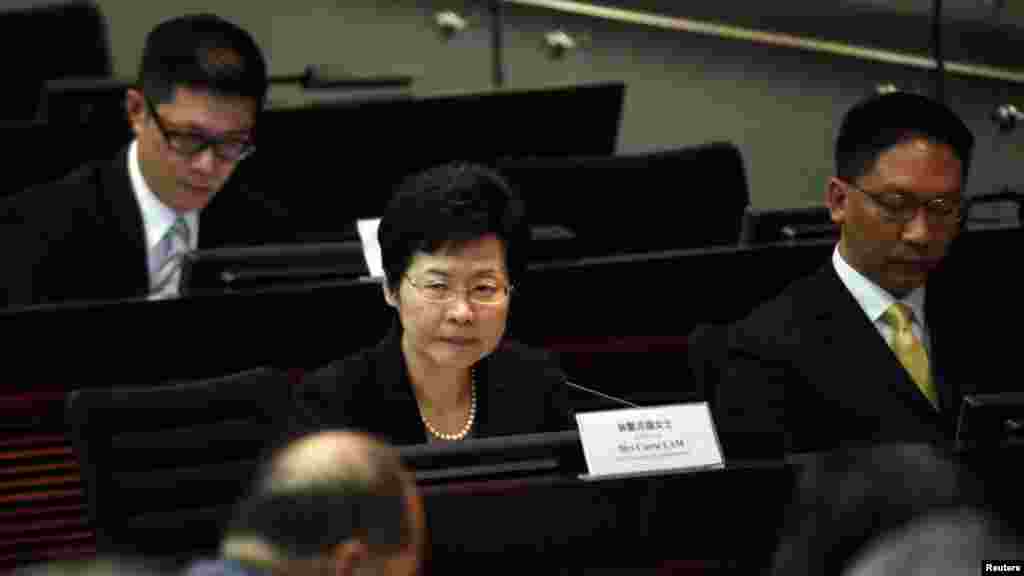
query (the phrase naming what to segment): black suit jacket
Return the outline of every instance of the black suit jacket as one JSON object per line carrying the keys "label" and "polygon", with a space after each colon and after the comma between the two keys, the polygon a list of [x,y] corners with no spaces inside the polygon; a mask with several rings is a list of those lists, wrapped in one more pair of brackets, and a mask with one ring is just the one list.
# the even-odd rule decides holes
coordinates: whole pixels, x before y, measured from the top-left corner
{"label": "black suit jacket", "polygon": [[712,403],[727,456],[774,456],[784,452],[797,452],[893,442],[943,442],[952,438],[963,394],[981,389],[980,375],[968,365],[970,332],[960,311],[964,303],[953,301],[954,290],[947,288],[939,274],[933,276],[926,293],[925,309],[931,341],[930,359],[939,396],[939,411],[932,408],[829,263],[812,275],[797,282],[727,330],[724,361]]}
{"label": "black suit jacket", "polygon": [[[12,307],[55,302],[112,300],[143,297],[148,293],[147,257],[142,216],[130,184],[126,148],[109,161],[88,164],[58,181],[26,190],[6,200],[3,208],[4,232],[5,299],[0,304]],[[200,214],[199,248],[291,241],[297,236],[288,227],[288,219],[280,205],[259,194],[254,187],[246,186],[234,176]]]}
{"label": "black suit jacket", "polygon": [[[395,329],[377,346],[331,364],[306,378],[295,389],[295,401],[289,425],[290,436],[324,429],[352,428],[375,434],[396,445],[425,443],[427,439],[400,345],[400,331]],[[495,351],[477,365],[477,414],[473,432],[474,437],[484,437],[546,432],[573,429],[564,374],[546,352],[504,340]]]}

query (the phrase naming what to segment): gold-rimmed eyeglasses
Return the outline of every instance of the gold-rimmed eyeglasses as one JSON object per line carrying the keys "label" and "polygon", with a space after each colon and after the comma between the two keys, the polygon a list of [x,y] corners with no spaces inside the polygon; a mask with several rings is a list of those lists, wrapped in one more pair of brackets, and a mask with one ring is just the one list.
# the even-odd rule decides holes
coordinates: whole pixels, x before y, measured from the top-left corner
{"label": "gold-rimmed eyeglasses", "polygon": [[961,222],[966,212],[965,201],[961,198],[936,197],[926,201],[922,201],[911,194],[891,192],[872,192],[845,181],[839,180],[844,185],[861,193],[867,197],[878,207],[884,218],[896,222],[909,223],[923,206],[927,215],[934,221],[949,223]]}
{"label": "gold-rimmed eyeglasses", "polygon": [[491,278],[478,279],[471,282],[467,288],[463,289],[456,288],[447,280],[435,278],[426,278],[417,280],[405,275],[406,280],[428,301],[441,304],[446,304],[454,302],[460,294],[465,294],[468,301],[476,304],[488,306],[498,305],[507,301],[513,289],[512,285],[500,280]]}

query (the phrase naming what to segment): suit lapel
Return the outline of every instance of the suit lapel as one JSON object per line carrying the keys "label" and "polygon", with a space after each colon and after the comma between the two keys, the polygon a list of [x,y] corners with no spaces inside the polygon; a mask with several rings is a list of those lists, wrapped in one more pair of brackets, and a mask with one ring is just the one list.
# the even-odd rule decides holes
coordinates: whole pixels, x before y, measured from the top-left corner
{"label": "suit lapel", "polygon": [[422,443],[426,442],[426,435],[401,349],[401,329],[395,326],[378,348],[375,363],[376,378],[368,384],[377,391],[379,401],[365,404],[384,407],[385,413],[368,416],[375,418],[387,419],[387,428],[394,431],[393,442],[401,444]]}
{"label": "suit lapel", "polygon": [[507,387],[510,371],[501,367],[501,356],[495,351],[477,364],[476,370],[477,381],[478,407],[477,423],[475,432],[478,436],[497,435],[507,434],[512,427],[509,420],[521,416],[520,412],[515,406],[508,404],[509,399],[505,393]]}
{"label": "suit lapel", "polygon": [[249,189],[242,184],[236,170],[223,187],[200,213],[199,249],[206,249],[224,246],[255,244],[261,243],[258,235],[266,234],[265,228],[272,223],[257,218],[253,206],[254,202]]}
{"label": "suit lapel", "polygon": [[833,383],[821,391],[822,395],[839,400],[844,406],[863,406],[867,410],[877,410],[879,415],[891,410],[895,416],[901,417],[900,412],[913,412],[917,420],[931,421],[937,417],[935,411],[919,390],[884,340],[829,264],[818,272],[810,287],[807,310],[812,315],[806,340],[812,345],[809,354],[820,354],[820,358],[846,358],[845,365],[822,367],[832,376],[821,381]]}
{"label": "suit lapel", "polygon": [[[233,191],[221,189],[210,202],[199,214],[200,222],[197,249],[201,250],[217,247],[226,244],[221,236],[224,232],[225,225],[231,222],[217,222],[223,219],[219,214],[226,211],[222,208],[225,201],[225,193],[230,195]],[[235,219],[245,219],[243,214],[235,213]],[[230,180],[225,187],[230,187]]]}
{"label": "suit lapel", "polygon": [[956,333],[965,329],[955,319],[953,310],[942,306],[942,302],[947,301],[944,297],[943,287],[940,282],[930,282],[926,293],[925,312],[928,325],[931,348],[929,360],[931,364],[939,399],[940,410],[950,419],[954,419],[958,413],[962,396],[965,392],[961,375],[957,370],[958,365],[954,360],[964,351],[956,350],[952,343],[956,340]]}
{"label": "suit lapel", "polygon": [[107,213],[101,226],[114,236],[113,249],[117,254],[107,254],[111,262],[133,263],[123,267],[125,281],[117,284],[132,287],[135,293],[144,294],[148,293],[149,284],[145,233],[140,209],[131,185],[127,164],[127,148],[124,148],[111,163],[102,167],[99,173],[97,187],[101,204],[106,207]]}

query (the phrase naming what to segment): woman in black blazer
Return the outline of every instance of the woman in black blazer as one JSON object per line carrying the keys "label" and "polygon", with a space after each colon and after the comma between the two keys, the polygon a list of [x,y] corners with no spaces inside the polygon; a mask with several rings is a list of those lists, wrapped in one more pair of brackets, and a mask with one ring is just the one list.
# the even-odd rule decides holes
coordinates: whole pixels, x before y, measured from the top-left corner
{"label": "woman in black blazer", "polygon": [[398,322],[385,339],[375,347],[333,363],[306,378],[296,389],[293,432],[330,428],[356,428],[375,434],[396,445],[572,429],[563,374],[547,353],[503,339],[516,279],[524,272],[523,246],[529,237],[522,200],[497,173],[479,165],[446,164],[413,176],[401,185],[382,218],[378,232],[386,278],[383,289],[385,302],[396,310]]}

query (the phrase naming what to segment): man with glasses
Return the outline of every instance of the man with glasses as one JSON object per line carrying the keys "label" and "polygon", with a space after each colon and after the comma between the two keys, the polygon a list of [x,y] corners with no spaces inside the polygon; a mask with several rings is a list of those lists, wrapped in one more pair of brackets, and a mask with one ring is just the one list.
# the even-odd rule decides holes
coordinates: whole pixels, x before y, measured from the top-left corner
{"label": "man with glasses", "polygon": [[241,162],[255,151],[257,119],[264,103],[267,86],[266,61],[251,35],[232,23],[210,14],[177,17],[159,24],[146,38],[137,86],[126,93],[125,105],[134,140],[111,161],[86,165],[58,182],[25,191],[13,201],[10,216],[16,222],[13,263],[5,272],[9,280],[8,306],[77,300],[104,300],[140,297],[155,299],[173,297],[179,293],[181,263],[184,253],[200,248],[284,240],[282,210],[252,186],[232,177]]}
{"label": "man with glasses", "polygon": [[727,351],[713,403],[727,456],[818,450],[888,441],[941,442],[952,437],[962,396],[978,383],[964,360],[964,302],[954,288],[954,275],[945,257],[961,228],[965,213],[964,191],[973,148],[973,136],[959,117],[943,104],[913,93],[890,93],[860,102],[845,115],[835,148],[836,175],[827,182],[825,201],[842,234],[829,264],[791,286],[727,331]]}

